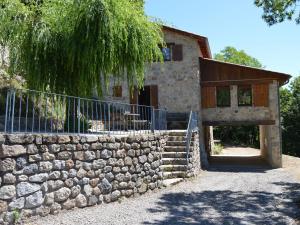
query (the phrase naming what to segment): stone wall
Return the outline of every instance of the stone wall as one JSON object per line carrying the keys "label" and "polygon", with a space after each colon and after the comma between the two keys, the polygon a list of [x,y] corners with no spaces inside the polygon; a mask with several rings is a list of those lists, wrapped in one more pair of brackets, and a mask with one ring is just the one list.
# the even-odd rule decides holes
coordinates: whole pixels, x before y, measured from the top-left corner
{"label": "stone wall", "polygon": [[[183,44],[183,61],[173,61],[161,63],[153,63],[147,70],[145,76],[145,85],[158,85],[158,104],[160,108],[165,108],[170,112],[189,112],[190,110],[199,111],[200,98],[199,65],[199,58],[201,54],[197,40],[193,38],[177,34],[170,31],[164,31],[165,41],[167,43]],[[112,97],[112,86],[110,89],[105,99],[129,103],[130,96],[126,81],[122,83],[122,97],[116,98]]]}
{"label": "stone wall", "polygon": [[80,208],[115,201],[121,198],[137,195],[162,187],[161,156],[167,138],[166,134],[148,134],[141,136],[114,137],[110,136],[75,136],[37,135],[0,135],[0,142],[0,224],[13,222],[14,218],[19,215],[23,218],[35,215],[45,216],[49,214],[54,214],[64,209]]}
{"label": "stone wall", "polygon": [[193,143],[192,148],[190,148],[191,157],[189,159],[189,164],[187,170],[187,174],[186,174],[188,178],[193,177],[195,177],[200,173],[201,169],[201,165],[200,158],[201,160],[200,153],[199,136],[199,132],[195,132],[194,134],[193,132],[192,143]]}

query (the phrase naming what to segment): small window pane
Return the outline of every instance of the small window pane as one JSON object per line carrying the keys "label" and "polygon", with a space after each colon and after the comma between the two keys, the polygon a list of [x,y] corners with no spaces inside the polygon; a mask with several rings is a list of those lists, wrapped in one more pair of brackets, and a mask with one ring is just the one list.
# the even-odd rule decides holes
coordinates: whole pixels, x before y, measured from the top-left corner
{"label": "small window pane", "polygon": [[163,58],[164,56],[164,61],[171,61],[171,48],[169,47],[165,47],[167,48],[162,48]]}
{"label": "small window pane", "polygon": [[238,89],[238,105],[241,106],[252,106],[252,87],[250,86],[239,86]]}
{"label": "small window pane", "polygon": [[230,94],[230,88],[229,86],[225,86],[223,87],[217,87],[217,106],[220,107],[230,107],[231,103]]}

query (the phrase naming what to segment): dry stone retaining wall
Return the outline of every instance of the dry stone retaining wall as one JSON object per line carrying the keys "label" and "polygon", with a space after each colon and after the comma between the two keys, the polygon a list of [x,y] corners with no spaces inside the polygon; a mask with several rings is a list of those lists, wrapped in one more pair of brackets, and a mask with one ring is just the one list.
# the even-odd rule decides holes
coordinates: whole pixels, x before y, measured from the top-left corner
{"label": "dry stone retaining wall", "polygon": [[166,134],[149,134],[141,136],[127,137],[98,136],[26,135],[0,135],[0,224],[12,223],[17,216],[24,218],[35,215],[45,216],[49,214],[54,214],[63,209],[80,208],[115,201],[123,197],[129,197],[162,187],[161,156],[167,138]]}

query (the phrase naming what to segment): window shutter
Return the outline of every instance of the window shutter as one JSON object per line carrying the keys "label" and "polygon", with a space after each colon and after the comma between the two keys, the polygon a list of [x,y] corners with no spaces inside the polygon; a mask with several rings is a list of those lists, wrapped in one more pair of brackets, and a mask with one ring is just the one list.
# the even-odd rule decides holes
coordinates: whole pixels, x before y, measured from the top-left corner
{"label": "window shutter", "polygon": [[152,106],[156,109],[158,109],[158,86],[155,85],[151,85],[150,88],[150,96],[151,106]]}
{"label": "window shutter", "polygon": [[204,109],[211,108],[215,108],[216,106],[216,88],[214,87],[201,87],[202,107]]}
{"label": "window shutter", "polygon": [[253,86],[253,102],[255,107],[268,107],[269,105],[269,84],[256,84],[254,85]]}
{"label": "window shutter", "polygon": [[113,97],[122,97],[122,86],[114,86],[113,89]]}
{"label": "window shutter", "polygon": [[174,45],[172,49],[173,57],[173,61],[182,61],[183,59],[183,46],[181,45]]}

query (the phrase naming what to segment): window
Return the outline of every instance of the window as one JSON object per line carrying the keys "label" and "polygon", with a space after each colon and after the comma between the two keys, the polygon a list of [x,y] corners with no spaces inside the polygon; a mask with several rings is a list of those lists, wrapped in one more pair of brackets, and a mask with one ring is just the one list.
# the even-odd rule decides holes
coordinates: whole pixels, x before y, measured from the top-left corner
{"label": "window", "polygon": [[113,97],[122,97],[122,86],[114,86],[113,89]]}
{"label": "window", "polygon": [[166,47],[163,47],[161,48],[164,60],[165,61],[182,61],[183,59],[183,46],[181,45],[176,45],[173,43],[167,43]]}
{"label": "window", "polygon": [[252,106],[252,89],[251,85],[246,85],[248,86],[238,86],[238,106]]}
{"label": "window", "polygon": [[216,94],[217,98],[217,106],[220,107],[230,107],[231,103],[230,92],[230,87],[228,86],[220,86],[216,88],[217,96]]}

